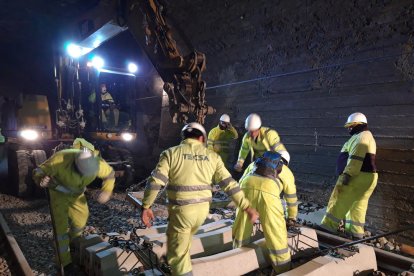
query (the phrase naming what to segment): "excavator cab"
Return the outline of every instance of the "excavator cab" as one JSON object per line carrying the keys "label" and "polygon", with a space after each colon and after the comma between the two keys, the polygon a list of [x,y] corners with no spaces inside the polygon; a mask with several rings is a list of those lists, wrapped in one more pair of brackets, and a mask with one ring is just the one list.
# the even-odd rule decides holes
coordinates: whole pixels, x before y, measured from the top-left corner
{"label": "excavator cab", "polygon": [[135,138],[135,121],[134,112],[136,109],[135,101],[136,95],[135,90],[135,75],[120,71],[118,68],[118,71],[109,70],[101,71],[96,73],[96,80],[92,83],[88,83],[83,92],[82,102],[85,109],[84,115],[86,120],[85,131],[91,138],[96,138],[110,140],[117,140],[121,139],[127,141]]}

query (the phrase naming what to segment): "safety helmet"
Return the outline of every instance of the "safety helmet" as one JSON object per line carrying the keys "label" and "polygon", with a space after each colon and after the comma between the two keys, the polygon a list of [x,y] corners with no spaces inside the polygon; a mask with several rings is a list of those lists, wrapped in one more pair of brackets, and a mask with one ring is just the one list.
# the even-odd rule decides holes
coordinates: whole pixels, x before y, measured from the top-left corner
{"label": "safety helmet", "polygon": [[346,123],[345,123],[344,127],[347,128],[353,126],[351,125],[362,124],[367,124],[367,120],[366,116],[363,113],[357,112],[350,115],[349,116]]}
{"label": "safety helmet", "polygon": [[290,161],[290,155],[288,151],[284,150],[281,150],[277,152],[281,155],[282,160],[286,161],[285,162],[285,165],[288,165]]}
{"label": "safety helmet", "polygon": [[274,176],[276,172],[278,172],[283,164],[281,157],[281,154],[277,152],[267,151],[263,154],[263,156],[256,159],[255,164],[255,173],[264,176]]}
{"label": "safety helmet", "polygon": [[186,124],[181,131],[181,135],[184,140],[185,137],[185,133],[190,133],[195,130],[197,130],[201,132],[204,138],[204,141],[206,144],[207,140],[207,135],[204,127],[200,124],[196,122],[192,122],[187,124]]}
{"label": "safety helmet", "polygon": [[230,116],[227,114],[223,114],[222,116],[221,114],[220,121],[227,123],[230,123]]}
{"label": "safety helmet", "polygon": [[79,151],[80,152],[76,155],[75,162],[76,166],[78,170],[82,176],[94,176],[97,174],[99,167],[99,161],[98,157],[94,156],[92,152],[84,148],[83,150]]}
{"label": "safety helmet", "polygon": [[252,113],[246,118],[245,123],[245,129],[248,131],[253,131],[258,130],[261,126],[262,123],[261,120],[260,116],[258,114]]}

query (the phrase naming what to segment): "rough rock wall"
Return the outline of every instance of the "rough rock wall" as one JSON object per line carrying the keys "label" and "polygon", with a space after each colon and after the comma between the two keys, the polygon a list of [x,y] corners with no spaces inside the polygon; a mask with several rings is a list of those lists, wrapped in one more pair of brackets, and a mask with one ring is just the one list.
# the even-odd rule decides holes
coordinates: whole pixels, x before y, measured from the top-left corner
{"label": "rough rock wall", "polygon": [[196,49],[207,54],[207,70],[203,75],[208,84],[207,101],[218,109],[218,113],[207,120],[206,127],[213,128],[222,112],[230,114],[233,123],[242,129],[245,116],[254,111],[262,116],[264,125],[274,127],[279,133],[292,156],[291,167],[296,177],[299,193],[304,198],[326,203],[335,182],[335,162],[342,145],[349,137],[343,125],[348,115],[357,111],[365,113],[378,145],[377,160],[379,171],[379,184],[370,201],[367,222],[369,227],[378,230],[390,230],[405,222],[414,223],[414,81],[414,5],[411,0],[389,1],[383,0],[347,1],[297,0],[285,1],[245,0],[241,1],[231,0],[225,1],[178,0],[170,2],[169,11]]}

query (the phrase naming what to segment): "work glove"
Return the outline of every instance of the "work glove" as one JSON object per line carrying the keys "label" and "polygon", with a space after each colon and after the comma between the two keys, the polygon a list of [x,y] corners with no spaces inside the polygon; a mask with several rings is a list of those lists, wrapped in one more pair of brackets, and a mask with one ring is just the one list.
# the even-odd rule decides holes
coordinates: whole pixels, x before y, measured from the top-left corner
{"label": "work glove", "polygon": [[101,204],[106,204],[104,203],[108,202],[111,197],[112,194],[109,192],[103,191],[101,192],[100,192],[97,198],[97,202]]}
{"label": "work glove", "polygon": [[345,173],[344,173],[340,175],[338,179],[338,183],[342,184],[343,185],[348,185],[350,181],[351,177],[351,176]]}
{"label": "work glove", "polygon": [[256,209],[249,207],[244,210],[247,214],[251,223],[255,223],[258,218],[259,218],[259,214],[256,210]]}
{"label": "work glove", "polygon": [[41,180],[39,184],[40,187],[43,188],[55,188],[57,185],[56,180],[55,182],[53,178],[48,176],[44,176]]}
{"label": "work glove", "polygon": [[242,171],[243,163],[245,162],[241,161],[237,161],[238,162],[234,165],[234,169],[236,172],[240,172]]}
{"label": "work glove", "polygon": [[148,228],[150,228],[152,226],[151,221],[153,221],[155,217],[151,209],[149,208],[147,209],[143,208],[142,211],[141,215],[141,219],[144,224]]}

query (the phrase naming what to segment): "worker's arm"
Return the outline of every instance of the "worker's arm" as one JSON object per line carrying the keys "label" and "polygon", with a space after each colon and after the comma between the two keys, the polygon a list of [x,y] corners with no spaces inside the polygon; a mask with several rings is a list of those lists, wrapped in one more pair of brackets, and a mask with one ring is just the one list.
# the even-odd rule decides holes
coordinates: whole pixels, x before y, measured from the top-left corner
{"label": "worker's arm", "polygon": [[241,162],[239,163],[243,164],[250,150],[250,142],[248,138],[248,133],[246,133],[243,137],[241,147],[239,151],[238,159],[238,163]]}
{"label": "worker's arm", "polygon": [[99,178],[103,180],[101,191],[98,196],[97,199],[98,203],[103,204],[105,204],[111,198],[113,189],[114,189],[115,183],[115,173],[112,167],[104,160],[100,158],[99,161],[99,168],[97,176]]}
{"label": "worker's arm", "polygon": [[276,152],[282,150],[286,150],[286,149],[281,141],[279,136],[277,132],[276,131],[272,129],[265,134],[267,139],[269,143],[270,149],[268,150]]}
{"label": "worker's arm", "polygon": [[244,171],[242,176],[239,180],[240,184],[242,180],[248,175],[252,173],[254,168],[255,168],[255,163],[253,162],[249,164],[249,165]]}
{"label": "worker's arm", "polygon": [[101,159],[100,158],[99,165],[99,170],[97,176],[99,178],[103,181],[101,190],[110,194],[112,194],[115,184],[115,173],[113,169],[105,160]]}
{"label": "worker's arm", "polygon": [[213,130],[212,128],[208,134],[207,145],[208,149],[212,150],[214,149],[215,133],[215,128],[213,128]]}
{"label": "worker's arm", "polygon": [[369,137],[365,135],[361,135],[359,138],[354,141],[353,142],[350,146],[349,150],[349,154],[346,167],[345,168],[343,172],[343,174],[347,174],[351,177],[355,176],[359,174],[365,157],[368,151],[369,145]]}
{"label": "worker's arm", "polygon": [[55,176],[55,171],[56,165],[63,162],[63,156],[62,154],[58,152],[51,156],[50,158],[33,170],[33,179],[37,185],[40,185],[40,183],[45,176],[51,177]]}
{"label": "worker's arm", "polygon": [[148,178],[145,191],[144,196],[142,203],[143,203],[143,209],[149,209],[154,202],[157,195],[163,186],[167,185],[170,167],[170,155],[169,151],[165,151],[161,153],[159,161],[156,167],[152,172],[150,177]]}
{"label": "worker's arm", "polygon": [[284,195],[283,195],[287,205],[288,217],[288,219],[291,219],[296,220],[297,215],[298,211],[298,206],[296,190],[295,179],[293,174],[289,168],[287,166],[283,165],[281,173],[280,172],[279,177],[281,181],[282,182]]}
{"label": "worker's arm", "polygon": [[228,129],[226,129],[230,132],[232,139],[238,139],[238,133],[236,129],[235,129],[233,125],[229,125]]}
{"label": "worker's arm", "polygon": [[250,207],[250,203],[247,198],[246,198],[237,181],[234,180],[228,170],[226,169],[224,163],[219,156],[217,159],[217,164],[215,173],[213,177],[214,182],[218,184],[222,190],[228,194],[236,204],[237,206],[243,210],[245,210]]}

